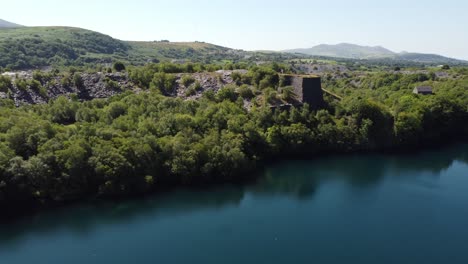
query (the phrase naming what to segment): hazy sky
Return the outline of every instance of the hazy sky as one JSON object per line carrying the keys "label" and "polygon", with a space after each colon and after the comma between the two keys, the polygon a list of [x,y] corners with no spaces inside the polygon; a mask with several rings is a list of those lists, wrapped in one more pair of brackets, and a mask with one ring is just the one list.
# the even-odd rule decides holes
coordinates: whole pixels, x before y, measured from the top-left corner
{"label": "hazy sky", "polygon": [[366,45],[380,45],[395,51],[409,51],[434,53],[468,60],[468,0],[446,0],[442,1],[422,0],[396,0],[388,1],[366,0],[239,0],[228,1],[220,0],[117,0],[113,1],[103,0],[1,0],[0,9],[0,18],[13,22],[30,26],[49,26],[56,25],[81,27],[101,32],[123,40],[138,40],[203,41],[234,48],[249,50],[279,50],[293,48],[305,48],[324,43],[333,44],[345,42]]}

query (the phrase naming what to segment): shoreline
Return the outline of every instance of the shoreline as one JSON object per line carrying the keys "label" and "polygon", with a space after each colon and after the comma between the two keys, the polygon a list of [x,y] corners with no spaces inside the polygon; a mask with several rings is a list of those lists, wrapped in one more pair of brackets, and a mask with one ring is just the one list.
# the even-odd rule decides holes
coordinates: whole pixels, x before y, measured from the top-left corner
{"label": "shoreline", "polygon": [[253,170],[241,177],[230,180],[222,180],[207,182],[201,182],[184,185],[178,184],[168,184],[157,187],[148,192],[136,193],[111,197],[106,197],[90,196],[84,199],[77,199],[75,200],[46,202],[42,204],[24,204],[19,207],[15,205],[11,207],[5,207],[4,212],[0,217],[0,224],[7,224],[43,213],[46,213],[79,205],[118,203],[127,201],[143,199],[171,193],[179,189],[200,190],[208,190],[215,189],[223,185],[242,186],[247,186],[256,182],[260,179],[267,168],[280,163],[295,161],[314,161],[322,159],[327,159],[331,157],[341,157],[364,156],[374,155],[391,156],[397,155],[402,156],[420,154],[426,152],[437,152],[444,149],[452,148],[462,146],[468,144],[468,140],[464,139],[460,139],[436,144],[425,145],[415,149],[407,150],[400,148],[395,148],[383,150],[357,150],[345,152],[327,151],[311,154],[299,154],[273,158],[266,161],[261,161],[257,162]]}

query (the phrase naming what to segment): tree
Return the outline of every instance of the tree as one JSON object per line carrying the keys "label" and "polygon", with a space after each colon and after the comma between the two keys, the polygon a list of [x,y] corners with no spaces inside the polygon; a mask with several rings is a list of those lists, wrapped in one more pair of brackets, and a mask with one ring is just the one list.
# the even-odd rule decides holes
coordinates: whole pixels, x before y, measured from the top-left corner
{"label": "tree", "polygon": [[393,117],[384,106],[376,102],[369,100],[359,100],[353,105],[351,107],[353,115],[356,119],[358,125],[365,130],[362,131],[367,131],[364,137],[369,139],[369,147],[373,148],[377,147],[381,147],[390,145],[392,141],[393,131],[393,126],[394,122]]}
{"label": "tree", "polygon": [[238,88],[239,95],[244,99],[251,99],[255,97],[255,96],[251,88],[247,85],[243,85]]}
{"label": "tree", "polygon": [[242,82],[242,74],[240,72],[234,71],[231,73],[231,77],[234,82],[238,85],[240,85]]}
{"label": "tree", "polygon": [[50,104],[49,111],[52,121],[61,124],[70,124],[76,122],[75,118],[77,109],[78,109],[77,104],[76,102],[70,102],[69,99],[63,96],[59,96],[55,101],[52,101],[48,104]]}
{"label": "tree", "polygon": [[421,135],[423,131],[422,130],[422,124],[421,115],[418,113],[413,113],[402,112],[397,115],[395,123],[395,133],[396,139],[402,146],[406,147],[410,147],[419,144]]}
{"label": "tree", "polygon": [[0,182],[1,180],[1,176],[6,169],[11,158],[12,159],[14,156],[14,151],[3,143],[1,141],[0,144]]}
{"label": "tree", "polygon": [[273,104],[279,103],[278,102],[278,92],[272,88],[268,88],[263,91],[264,101],[264,103]]}
{"label": "tree", "polygon": [[125,63],[123,63],[119,61],[115,62],[113,65],[113,69],[118,72],[124,71],[126,68],[124,64]]}
{"label": "tree", "polygon": [[164,94],[168,94],[172,93],[174,88],[176,79],[174,75],[173,74],[169,74],[162,72],[158,72],[153,75],[153,76],[152,80],[150,84],[150,88],[153,89],[161,91]]}
{"label": "tree", "polygon": [[236,87],[231,85],[226,85],[218,91],[217,96],[218,100],[221,101],[225,100],[229,100],[233,102],[236,101],[238,96],[236,92],[235,93]]}

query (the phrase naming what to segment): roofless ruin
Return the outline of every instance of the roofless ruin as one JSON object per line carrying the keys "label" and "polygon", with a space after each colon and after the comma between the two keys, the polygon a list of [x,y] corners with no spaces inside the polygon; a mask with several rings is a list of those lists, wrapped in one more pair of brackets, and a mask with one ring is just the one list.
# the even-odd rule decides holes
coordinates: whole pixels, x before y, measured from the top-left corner
{"label": "roofless ruin", "polygon": [[305,103],[309,104],[311,108],[316,109],[322,108],[325,104],[323,96],[323,91],[321,85],[321,77],[314,75],[302,75],[284,74],[280,75],[284,80],[284,86],[292,86],[298,102],[301,105]]}

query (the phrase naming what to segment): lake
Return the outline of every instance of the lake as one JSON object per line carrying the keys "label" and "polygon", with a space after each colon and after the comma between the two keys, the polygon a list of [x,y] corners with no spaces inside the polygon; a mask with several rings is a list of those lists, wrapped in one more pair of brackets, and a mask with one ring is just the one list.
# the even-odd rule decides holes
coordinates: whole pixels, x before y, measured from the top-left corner
{"label": "lake", "polygon": [[139,200],[76,206],[43,213],[0,227],[0,264],[27,264],[162,263],[405,263],[468,263],[468,144],[438,150],[402,155],[363,155],[333,156],[301,161],[288,161],[268,166],[256,183],[243,186],[220,186],[207,190],[180,190]]}

